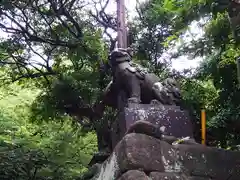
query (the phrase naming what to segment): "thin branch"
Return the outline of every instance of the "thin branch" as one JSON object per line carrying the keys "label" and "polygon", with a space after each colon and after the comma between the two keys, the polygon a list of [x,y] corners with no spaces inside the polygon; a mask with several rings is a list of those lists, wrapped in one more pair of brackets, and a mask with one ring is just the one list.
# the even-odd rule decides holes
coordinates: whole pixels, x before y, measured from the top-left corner
{"label": "thin branch", "polygon": [[50,76],[57,75],[57,73],[55,72],[41,72],[43,73],[38,72],[40,73],[29,74],[25,74],[13,79],[13,82],[15,82],[19,80],[24,78],[28,78],[32,79],[41,77],[46,76]]}

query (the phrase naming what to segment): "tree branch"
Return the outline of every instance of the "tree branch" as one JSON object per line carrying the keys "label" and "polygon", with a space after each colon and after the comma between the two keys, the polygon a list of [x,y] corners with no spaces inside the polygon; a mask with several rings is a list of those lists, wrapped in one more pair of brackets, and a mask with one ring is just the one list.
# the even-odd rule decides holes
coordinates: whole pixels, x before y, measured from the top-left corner
{"label": "tree branch", "polygon": [[53,72],[40,72],[42,73],[38,72],[40,73],[26,74],[25,74],[21,76],[19,76],[13,79],[12,82],[15,82],[19,80],[24,78],[31,79],[37,78],[45,76],[54,76],[58,74],[59,73]]}

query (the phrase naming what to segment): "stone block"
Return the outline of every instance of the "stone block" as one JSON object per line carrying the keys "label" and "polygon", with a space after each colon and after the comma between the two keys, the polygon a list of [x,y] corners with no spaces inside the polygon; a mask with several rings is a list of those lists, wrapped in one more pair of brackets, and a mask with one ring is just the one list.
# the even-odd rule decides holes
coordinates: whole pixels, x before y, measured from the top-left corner
{"label": "stone block", "polygon": [[129,106],[119,113],[115,121],[112,126],[111,134],[112,138],[112,147],[114,148],[118,142],[122,139],[129,127],[135,122],[139,120],[144,120],[152,123],[153,124],[158,126],[164,133],[166,135],[174,136],[178,138],[187,137],[193,138],[193,131],[191,122],[190,117],[187,111],[181,109],[177,106],[164,106],[144,104],[129,104]]}
{"label": "stone block", "polygon": [[[209,177],[213,179],[226,180],[236,180],[240,179],[240,153],[236,151],[229,151],[217,148],[208,147],[204,146],[186,145],[176,145],[178,146],[173,146],[169,152],[175,155],[176,159],[174,163],[179,163],[183,172],[192,176]],[[163,152],[164,154],[168,152]]]}
{"label": "stone block", "polygon": [[197,177],[195,176],[194,178],[193,176],[189,177],[185,175],[181,174],[173,173],[168,173],[164,172],[166,173],[158,172],[151,172],[149,175],[150,179],[153,180],[212,180],[211,178]]}
{"label": "stone block", "polygon": [[187,180],[180,175],[175,173],[156,172],[151,172],[149,175],[150,179],[153,180]]}
{"label": "stone block", "polygon": [[149,136],[142,134],[138,134],[132,133],[125,136],[121,142],[116,146],[115,151],[117,158],[118,166],[121,172],[134,169],[139,169],[145,172],[153,172],[151,171],[185,174],[189,176],[196,176],[195,180],[198,177],[215,179],[220,180],[236,180],[240,179],[240,152],[228,151],[222,149],[212,148],[201,145],[178,145],[174,146],[169,144],[165,142]]}
{"label": "stone block", "polygon": [[204,177],[190,176],[192,177],[188,177],[187,180],[217,180],[219,179],[215,179],[208,177]]}
{"label": "stone block", "polygon": [[[173,179],[178,177],[185,178],[184,180],[240,180],[240,152],[229,151],[221,149],[207,147],[203,145],[171,145],[165,142],[147,135],[134,133],[130,133],[123,138],[118,144],[109,158],[102,164],[101,168],[96,177],[97,180],[111,180],[120,178],[122,174],[128,171],[135,170],[150,173],[149,177],[153,179],[162,178],[168,175],[168,177]],[[124,177],[131,177],[129,173]],[[158,175],[162,175],[159,178]]]}

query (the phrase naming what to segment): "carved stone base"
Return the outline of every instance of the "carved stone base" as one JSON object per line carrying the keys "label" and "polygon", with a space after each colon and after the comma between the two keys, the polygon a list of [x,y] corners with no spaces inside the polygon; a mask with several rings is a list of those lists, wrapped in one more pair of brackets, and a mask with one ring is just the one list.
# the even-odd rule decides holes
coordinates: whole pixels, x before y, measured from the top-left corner
{"label": "carved stone base", "polygon": [[[116,119],[111,128],[112,144],[113,150],[116,145],[123,137],[131,125],[137,121],[142,120],[147,121],[158,127],[159,129],[158,133],[163,132],[164,135],[175,136],[173,137],[179,138],[188,137],[193,138],[193,133],[192,126],[188,112],[180,109],[180,107],[176,106],[166,106],[151,104],[128,104],[128,107],[119,113]],[[160,134],[154,136],[160,136]]]}

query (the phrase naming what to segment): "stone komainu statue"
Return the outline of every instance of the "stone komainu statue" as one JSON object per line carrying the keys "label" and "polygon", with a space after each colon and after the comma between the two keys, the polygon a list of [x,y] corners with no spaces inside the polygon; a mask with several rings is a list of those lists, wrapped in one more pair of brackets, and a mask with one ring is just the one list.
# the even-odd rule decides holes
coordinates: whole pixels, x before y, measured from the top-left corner
{"label": "stone komainu statue", "polygon": [[181,99],[180,90],[175,80],[168,78],[161,82],[159,78],[153,73],[149,73],[148,71],[137,64],[132,62],[132,58],[131,49],[125,49],[119,48],[112,51],[109,56],[109,62],[112,72],[113,81],[107,86],[116,92],[118,97],[124,94],[125,100],[127,99],[129,103],[138,103],[149,104],[154,100],[159,103],[165,105],[180,105]]}

